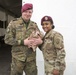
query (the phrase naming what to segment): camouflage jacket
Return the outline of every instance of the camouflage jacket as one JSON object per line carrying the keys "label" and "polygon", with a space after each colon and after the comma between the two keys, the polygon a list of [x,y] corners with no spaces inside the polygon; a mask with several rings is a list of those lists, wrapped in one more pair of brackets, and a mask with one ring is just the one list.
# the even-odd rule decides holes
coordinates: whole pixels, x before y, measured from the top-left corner
{"label": "camouflage jacket", "polygon": [[23,40],[30,36],[30,35],[34,29],[38,29],[39,31],[38,27],[36,23],[32,21],[30,21],[28,26],[26,30],[26,25],[22,19],[21,17],[19,18],[18,18],[14,20],[11,21],[8,26],[6,31],[5,38],[6,39],[4,39],[6,44],[12,45],[12,57],[13,57],[19,60],[24,61],[25,61],[27,57],[27,61],[30,61],[36,58],[36,52],[32,52],[34,51],[30,49],[32,48],[29,48],[22,43]]}
{"label": "camouflage jacket", "polygon": [[65,52],[64,47],[63,36],[59,33],[53,30],[52,30],[47,33],[45,35],[43,39],[44,42],[43,43],[41,49],[43,53],[44,59],[45,60],[49,62],[54,65],[54,68],[57,69],[64,70],[65,68]]}

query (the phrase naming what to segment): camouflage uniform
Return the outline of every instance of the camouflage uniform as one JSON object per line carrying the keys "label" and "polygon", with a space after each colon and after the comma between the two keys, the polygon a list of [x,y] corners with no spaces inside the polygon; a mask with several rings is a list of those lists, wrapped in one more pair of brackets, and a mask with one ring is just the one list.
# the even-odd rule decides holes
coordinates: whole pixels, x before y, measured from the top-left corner
{"label": "camouflage uniform", "polygon": [[53,75],[53,73],[52,73],[54,69],[55,69],[59,70],[60,74],[58,75],[63,75],[63,73],[65,69],[65,53],[63,40],[63,36],[59,33],[53,30],[51,30],[47,33],[46,33],[43,39],[44,42],[43,43],[41,47],[41,49],[43,53],[44,59],[45,71],[46,75]]}
{"label": "camouflage uniform", "polygon": [[33,52],[32,48],[29,48],[23,44],[23,40],[30,36],[30,35],[34,29],[34,28],[38,29],[37,24],[35,22],[31,21],[30,20],[28,26],[26,29],[26,24],[24,22],[21,17],[19,18],[14,20],[10,22],[7,28],[6,34],[5,37],[5,43],[11,45],[12,45],[12,52],[11,50],[12,54],[12,58],[11,71],[11,75],[22,75],[23,71],[23,69],[26,73],[26,75],[37,75],[37,71],[36,60],[36,52]]}

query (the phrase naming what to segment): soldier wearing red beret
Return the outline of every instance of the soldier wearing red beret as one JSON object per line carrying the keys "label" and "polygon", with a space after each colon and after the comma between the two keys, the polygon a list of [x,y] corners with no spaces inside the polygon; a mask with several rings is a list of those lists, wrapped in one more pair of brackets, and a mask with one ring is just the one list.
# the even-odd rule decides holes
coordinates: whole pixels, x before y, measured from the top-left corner
{"label": "soldier wearing red beret", "polygon": [[64,74],[65,66],[65,55],[66,55],[64,47],[63,36],[58,32],[54,30],[54,23],[52,17],[48,16],[44,16],[41,20],[41,25],[44,31],[46,32],[45,35],[43,39],[43,43],[40,48],[42,50],[44,58],[45,70],[46,75],[63,75]]}
{"label": "soldier wearing red beret", "polygon": [[[31,17],[33,12],[33,4],[29,3],[27,3],[23,5],[21,9],[21,12],[22,14],[20,18],[16,18],[16,19],[11,21],[8,26],[6,31],[5,38],[5,43],[11,45],[12,45],[12,56],[11,71],[11,75],[23,75],[23,71],[24,71],[26,75],[37,75],[37,71],[36,60],[36,50],[35,53],[32,49],[32,48],[28,48],[28,45],[30,45],[30,47],[33,45],[31,44],[35,41],[32,39],[30,40],[28,39],[34,29],[37,29],[40,33],[39,27],[38,29],[37,23],[36,23],[33,21],[31,21]],[[43,43],[42,42],[42,40],[38,39],[37,39],[39,44]]]}
{"label": "soldier wearing red beret", "polygon": [[25,4],[22,6],[21,13],[22,11],[22,13],[27,10],[32,9],[33,9],[33,4],[29,3]]}

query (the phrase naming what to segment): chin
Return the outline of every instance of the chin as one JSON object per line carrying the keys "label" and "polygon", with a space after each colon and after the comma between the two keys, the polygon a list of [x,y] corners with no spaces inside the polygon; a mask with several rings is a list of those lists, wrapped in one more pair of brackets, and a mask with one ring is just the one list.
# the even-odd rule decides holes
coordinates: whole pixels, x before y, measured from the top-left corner
{"label": "chin", "polygon": [[47,32],[49,31],[45,30],[43,31]]}

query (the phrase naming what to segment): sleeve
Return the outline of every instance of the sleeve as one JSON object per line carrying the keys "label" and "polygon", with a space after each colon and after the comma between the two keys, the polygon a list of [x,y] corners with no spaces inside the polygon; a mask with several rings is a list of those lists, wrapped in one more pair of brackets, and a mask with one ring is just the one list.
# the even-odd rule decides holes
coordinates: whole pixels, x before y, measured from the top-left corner
{"label": "sleeve", "polygon": [[15,29],[13,21],[11,21],[8,26],[6,30],[6,33],[4,39],[5,43],[11,45],[18,45],[23,44],[23,40],[16,40],[15,36],[16,34],[16,29]]}
{"label": "sleeve", "polygon": [[65,55],[66,55],[64,47],[63,37],[60,33],[56,33],[58,34],[55,34],[54,39],[54,43],[55,49],[57,56],[55,62],[55,69],[62,70],[66,69],[65,68]]}

